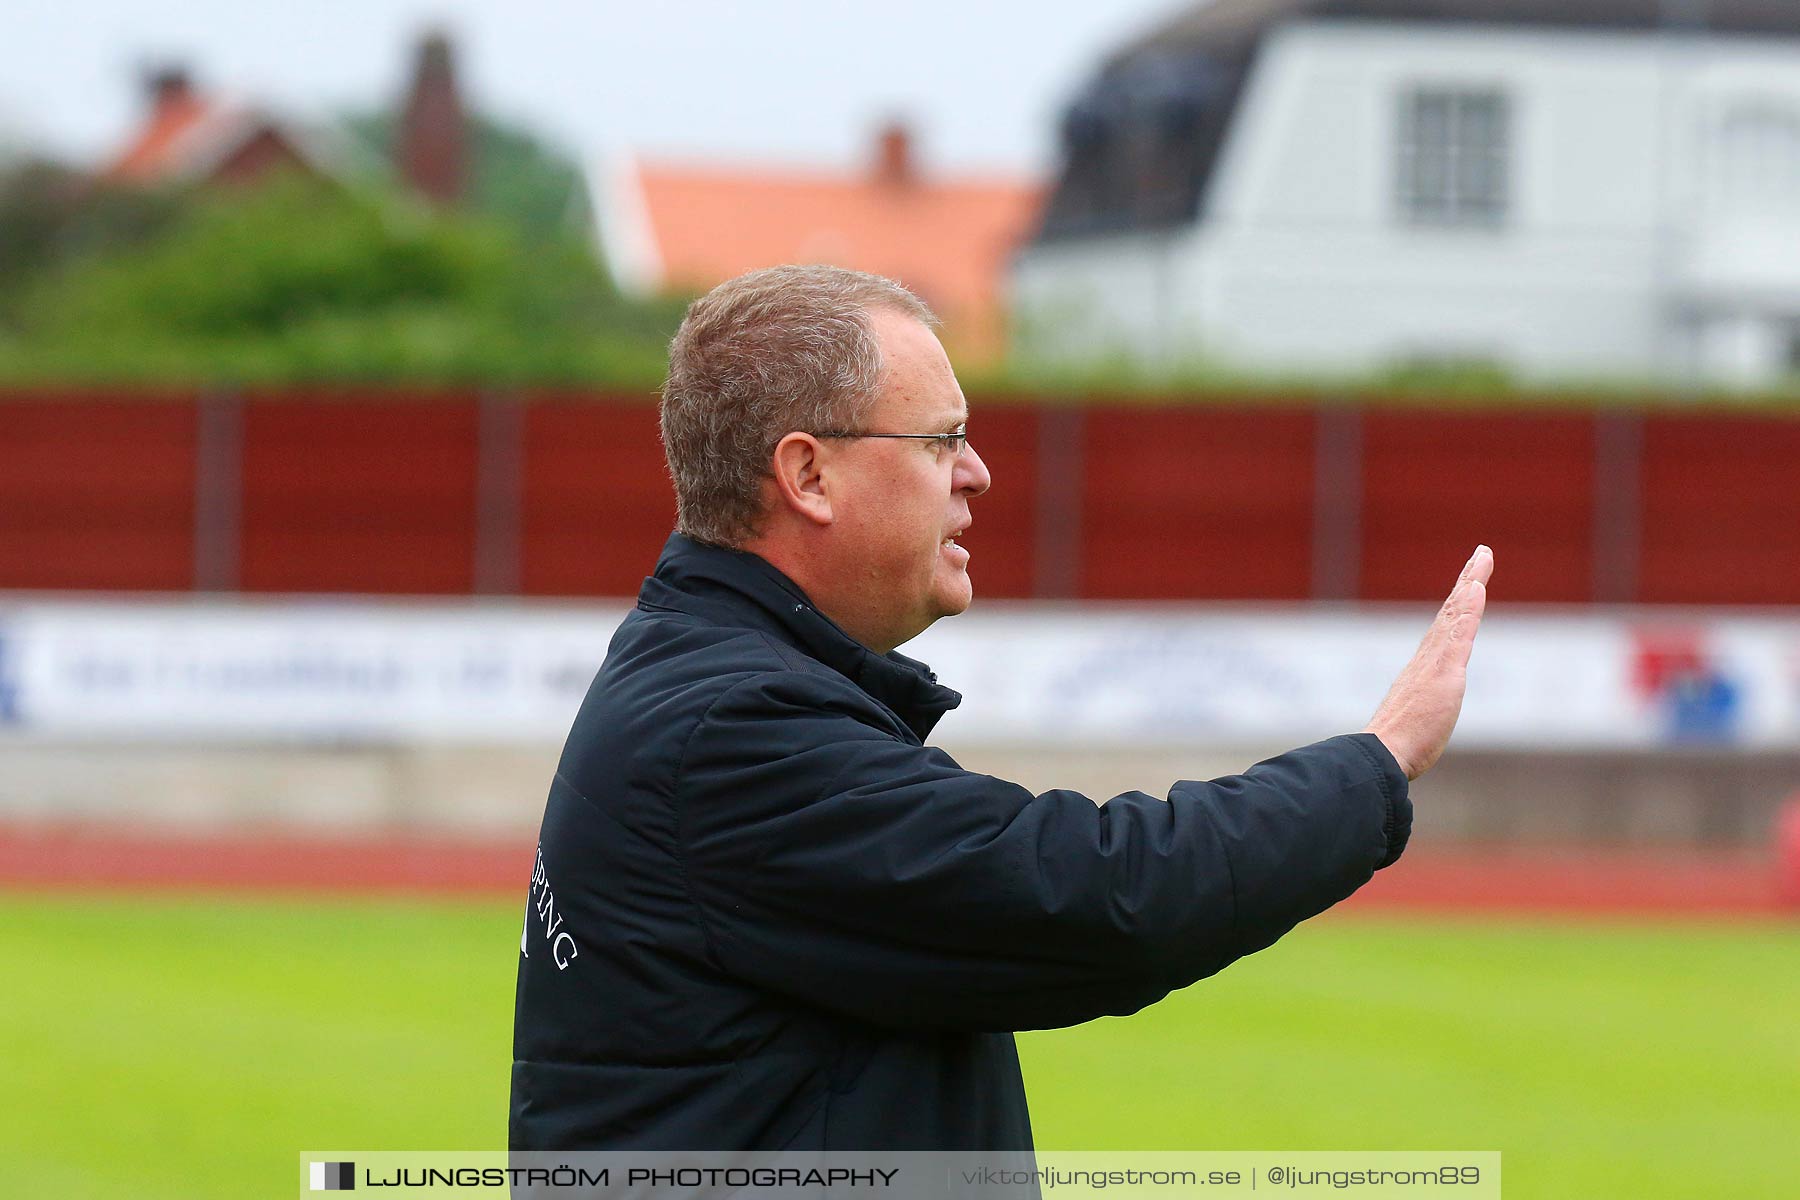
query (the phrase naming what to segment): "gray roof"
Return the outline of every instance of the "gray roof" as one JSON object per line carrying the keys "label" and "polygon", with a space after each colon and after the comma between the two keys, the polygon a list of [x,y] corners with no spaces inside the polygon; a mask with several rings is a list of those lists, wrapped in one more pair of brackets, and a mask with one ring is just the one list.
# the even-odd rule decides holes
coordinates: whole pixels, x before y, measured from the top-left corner
{"label": "gray roof", "polygon": [[1110,54],[1086,88],[1065,109],[1062,127],[1063,163],[1035,241],[1098,233],[1164,228],[1193,222],[1261,40],[1276,28],[1299,20],[1397,21],[1595,30],[1679,30],[1800,37],[1800,0],[1215,0],[1190,7]]}
{"label": "gray roof", "polygon": [[1674,27],[1733,33],[1800,35],[1800,4],[1792,0],[1215,0],[1184,10],[1125,49],[1125,53],[1154,44],[1205,43],[1217,48],[1254,42],[1271,27],[1297,19],[1357,19],[1597,29],[1652,29]]}

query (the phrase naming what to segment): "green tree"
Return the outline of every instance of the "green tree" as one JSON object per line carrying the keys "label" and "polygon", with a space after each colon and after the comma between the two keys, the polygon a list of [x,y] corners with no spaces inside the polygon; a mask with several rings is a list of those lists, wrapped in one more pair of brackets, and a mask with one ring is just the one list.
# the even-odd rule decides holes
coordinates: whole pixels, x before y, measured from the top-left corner
{"label": "green tree", "polygon": [[161,235],[126,251],[91,256],[44,280],[30,295],[17,338],[0,348],[0,373],[15,376],[198,383],[337,381],[654,384],[662,369],[664,345],[680,316],[677,302],[643,305],[619,297],[581,238],[548,234],[529,243],[513,225],[474,215],[438,212],[396,195],[352,190],[316,180],[289,178],[249,191],[220,189],[201,196]]}
{"label": "green tree", "polygon": [[89,178],[51,159],[25,159],[0,171],[0,331],[18,326],[23,319],[22,304],[34,286],[46,276],[83,257],[111,252],[142,243],[167,228],[181,210],[183,195],[178,191],[129,189]]}
{"label": "green tree", "polygon": [[[582,173],[568,157],[527,132],[479,114],[471,114],[466,121],[469,140],[469,172],[465,207],[470,213],[503,222],[529,242],[569,237],[589,237],[593,212]],[[383,185],[399,186],[392,165],[396,121],[390,113],[353,115],[345,120],[345,127],[370,150],[369,161],[382,164],[376,176]]]}

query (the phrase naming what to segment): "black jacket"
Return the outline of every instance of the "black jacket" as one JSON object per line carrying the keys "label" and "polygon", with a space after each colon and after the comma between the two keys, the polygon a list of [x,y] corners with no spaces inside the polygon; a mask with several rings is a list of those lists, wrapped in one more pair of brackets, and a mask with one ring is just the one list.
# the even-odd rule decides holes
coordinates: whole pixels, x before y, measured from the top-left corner
{"label": "black jacket", "polygon": [[1167,801],[1131,792],[1100,805],[1069,790],[1035,795],[1012,783],[966,770],[922,739],[961,698],[910,658],[870,653],[812,607],[800,589],[764,560],[674,536],[621,628],[575,721],[549,794],[523,932],[517,988],[510,1131],[513,1149],[1029,1149],[1032,1136],[1011,1030],[1063,1026],[1137,1010],[1263,947],[1352,892],[1400,854],[1412,820],[1405,779],[1377,738],[1337,737],[1258,764],[1240,777],[1175,784]]}

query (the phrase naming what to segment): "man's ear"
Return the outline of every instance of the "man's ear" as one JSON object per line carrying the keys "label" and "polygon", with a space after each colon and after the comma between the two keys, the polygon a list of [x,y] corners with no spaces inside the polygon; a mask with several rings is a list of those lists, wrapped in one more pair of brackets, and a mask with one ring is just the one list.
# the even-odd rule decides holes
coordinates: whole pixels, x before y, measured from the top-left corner
{"label": "man's ear", "polygon": [[772,457],[773,477],[777,494],[782,504],[800,516],[818,525],[828,525],[834,520],[831,502],[824,480],[823,463],[823,446],[815,437],[802,431],[785,435],[776,446]]}

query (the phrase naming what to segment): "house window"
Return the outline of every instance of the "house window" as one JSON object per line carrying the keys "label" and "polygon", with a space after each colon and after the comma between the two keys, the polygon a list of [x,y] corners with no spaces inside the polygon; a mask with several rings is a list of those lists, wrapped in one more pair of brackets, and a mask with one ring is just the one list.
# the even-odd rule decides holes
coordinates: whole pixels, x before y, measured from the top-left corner
{"label": "house window", "polygon": [[1417,225],[1494,227],[1504,222],[1507,208],[1509,153],[1509,108],[1506,96],[1499,91],[1422,87],[1407,92],[1401,99],[1398,172],[1398,201],[1402,219]]}

